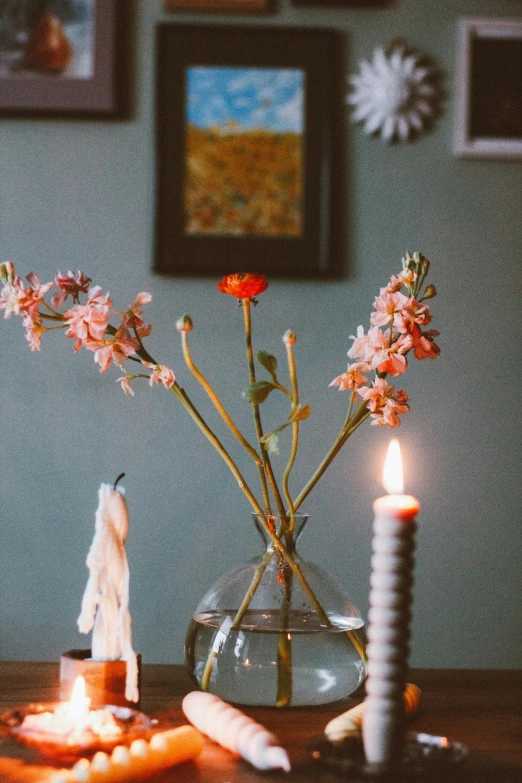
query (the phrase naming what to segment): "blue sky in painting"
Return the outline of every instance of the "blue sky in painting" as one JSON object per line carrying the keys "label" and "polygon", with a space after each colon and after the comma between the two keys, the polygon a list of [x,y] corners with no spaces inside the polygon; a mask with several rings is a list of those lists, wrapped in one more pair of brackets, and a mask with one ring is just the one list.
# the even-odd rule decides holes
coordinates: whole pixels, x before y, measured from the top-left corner
{"label": "blue sky in painting", "polygon": [[201,128],[223,125],[232,121],[237,123],[240,130],[247,130],[261,127],[268,130],[283,132],[291,131],[302,133],[304,124],[304,71],[296,69],[194,66],[187,68],[186,76],[187,96],[186,118],[189,123]]}

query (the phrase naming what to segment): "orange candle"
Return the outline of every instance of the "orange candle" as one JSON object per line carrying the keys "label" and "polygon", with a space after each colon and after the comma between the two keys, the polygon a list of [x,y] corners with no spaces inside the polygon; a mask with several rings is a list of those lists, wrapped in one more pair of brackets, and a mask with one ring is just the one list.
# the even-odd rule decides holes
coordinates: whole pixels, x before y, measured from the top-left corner
{"label": "orange candle", "polygon": [[132,780],[147,779],[151,776],[173,766],[196,758],[202,751],[204,744],[203,735],[193,727],[187,725],[156,734],[148,742],[142,739],[135,740],[129,748],[120,745],[115,748],[110,756],[102,752],[96,753],[92,760],[80,759],[71,770],[60,770],[51,777],[50,783],[125,783]]}

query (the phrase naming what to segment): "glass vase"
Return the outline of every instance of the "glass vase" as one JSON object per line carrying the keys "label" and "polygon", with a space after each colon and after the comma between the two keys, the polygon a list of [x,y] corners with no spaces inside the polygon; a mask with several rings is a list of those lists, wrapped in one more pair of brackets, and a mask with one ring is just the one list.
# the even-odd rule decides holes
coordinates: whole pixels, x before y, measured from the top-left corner
{"label": "glass vase", "polygon": [[315,564],[301,559],[295,546],[308,519],[306,515],[297,514],[287,518],[253,516],[256,526],[263,540],[265,551],[258,557],[236,568],[217,581],[200,602],[194,614],[187,633],[185,651],[187,667],[199,687],[232,703],[283,707],[326,704],[346,697],[358,688],[365,676],[365,656],[362,638],[363,621],[358,610],[335,581]]}

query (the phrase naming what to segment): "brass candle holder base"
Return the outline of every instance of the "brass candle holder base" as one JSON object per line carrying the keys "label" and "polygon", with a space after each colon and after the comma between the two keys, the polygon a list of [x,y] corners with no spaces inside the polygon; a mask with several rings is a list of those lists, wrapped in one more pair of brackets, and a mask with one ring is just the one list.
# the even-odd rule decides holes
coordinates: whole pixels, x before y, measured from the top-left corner
{"label": "brass candle holder base", "polygon": [[463,761],[467,755],[467,748],[458,742],[449,742],[447,738],[419,733],[407,733],[405,740],[401,760],[392,768],[385,768],[367,763],[361,737],[356,735],[337,742],[332,742],[323,735],[313,738],[308,744],[308,748],[314,761],[326,767],[340,771],[353,783],[367,783],[372,780],[381,783],[400,783],[422,779],[428,781],[433,774],[439,780],[438,773]]}
{"label": "brass candle holder base", "polygon": [[[103,706],[107,704],[139,710],[140,702],[130,702],[125,698],[126,670],[127,665],[125,661],[96,661],[91,659],[91,650],[73,650],[63,653],[60,660],[60,697],[62,701],[68,701],[77,677],[81,675],[85,680],[87,694],[91,700],[91,707]],[[141,655],[138,655],[138,691],[141,696]]]}

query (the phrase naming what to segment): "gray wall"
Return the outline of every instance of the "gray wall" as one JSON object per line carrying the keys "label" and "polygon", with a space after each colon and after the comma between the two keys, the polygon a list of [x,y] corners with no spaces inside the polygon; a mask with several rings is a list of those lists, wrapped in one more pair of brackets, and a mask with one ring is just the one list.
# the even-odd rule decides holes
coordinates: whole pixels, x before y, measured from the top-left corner
{"label": "gray wall", "polygon": [[[452,110],[450,100],[433,133],[413,144],[388,146],[352,127],[347,132],[347,276],[336,282],[273,281],[254,314],[255,345],[282,353],[281,336],[289,325],[299,334],[297,353],[303,399],[311,403],[314,415],[302,428],[302,447],[292,486],[298,490],[319,461],[343,417],[346,397],[327,386],[345,368],[349,337],[360,322],[367,324],[374,294],[396,268],[405,249],[419,249],[432,260],[432,278],[441,294],[433,304],[443,354],[437,362],[416,363],[404,380],[413,405],[399,432],[407,466],[407,488],[422,502],[416,571],[412,665],[435,667],[514,667],[522,665],[520,627],[520,320],[517,306],[520,276],[522,170],[520,162],[460,160],[452,156]],[[248,506],[229,473],[169,393],[143,385],[132,399],[123,396],[113,370],[100,377],[89,352],[75,355],[62,333],[45,335],[41,354],[28,351],[19,320],[1,324],[0,361],[0,659],[57,659],[62,651],[85,643],[75,626],[87,573],[84,561],[92,537],[98,485],[125,471],[132,526],[128,547],[135,642],[147,662],[181,662],[185,628],[198,599],[217,576],[259,550]],[[154,32],[157,21],[202,21],[337,27],[345,33],[350,70],[376,46],[400,36],[433,56],[445,71],[451,99],[458,17],[522,15],[521,0],[398,0],[379,10],[300,10],[285,4],[273,18],[166,15],[159,0],[138,3],[135,28],[135,117],[123,122],[2,120],[0,155],[1,218],[0,257],[13,260],[24,274],[34,269],[47,281],[59,270],[82,268],[124,307],[142,290],[152,291],[153,353],[175,369],[190,393],[194,387],[182,363],[174,321],[184,311],[194,317],[193,349],[198,360],[246,430],[251,416],[239,394],[245,384],[240,317],[232,300],[217,293],[214,280],[164,279],[151,273],[154,212]],[[301,549],[343,582],[366,615],[373,499],[381,493],[379,477],[390,432],[367,426],[357,432],[306,503],[311,519]],[[197,388],[193,398],[208,408]]]}

